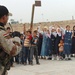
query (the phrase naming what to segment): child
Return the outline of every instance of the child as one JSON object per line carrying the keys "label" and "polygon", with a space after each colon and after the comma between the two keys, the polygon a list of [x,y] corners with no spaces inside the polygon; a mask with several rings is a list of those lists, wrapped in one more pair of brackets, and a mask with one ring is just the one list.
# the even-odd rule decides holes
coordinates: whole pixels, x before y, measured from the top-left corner
{"label": "child", "polygon": [[72,37],[72,48],[71,52],[75,57],[75,26],[73,26],[73,30]]}
{"label": "child", "polygon": [[52,57],[50,56],[52,56],[51,51],[52,45],[51,47],[52,43],[50,33],[50,31],[48,29],[47,38],[46,49],[46,53],[48,57],[48,60],[51,60]]}
{"label": "child", "polygon": [[52,54],[52,60],[55,60],[56,58],[56,51],[55,46],[57,45],[55,45],[57,33],[56,34],[56,29],[53,27],[52,26],[51,32],[51,36],[52,46],[52,50],[51,48],[52,52],[51,50]]}
{"label": "child", "polygon": [[62,37],[61,29],[58,27],[56,31],[57,31],[56,41],[55,44],[56,46],[55,47],[57,56],[57,60],[59,60],[59,49],[58,44],[59,44]]}
{"label": "child", "polygon": [[63,28],[61,28],[64,32],[64,50],[65,56],[65,60],[71,60],[71,53],[72,41],[72,31],[70,30],[70,26],[68,25],[67,24],[66,29],[65,31]]}
{"label": "child", "polygon": [[30,42],[32,38],[31,31],[27,31],[27,33],[26,37],[24,41],[25,53],[24,65],[27,65],[27,58],[28,60],[30,65]]}
{"label": "child", "polygon": [[31,46],[30,55],[30,64],[33,65],[33,55],[34,55],[36,60],[36,64],[38,64],[39,66],[40,62],[39,64],[38,53],[38,42],[37,31],[34,31],[33,33],[33,37],[31,42]]}
{"label": "child", "polygon": [[38,55],[40,59],[41,57],[41,51],[42,45],[43,35],[41,33],[37,33],[39,34],[38,39],[39,39],[38,44]]}
{"label": "child", "polygon": [[23,54],[24,44],[24,38],[23,34],[20,34],[20,42],[22,46],[22,50],[21,51],[19,54],[20,55],[19,58],[21,64],[24,64],[23,58]]}
{"label": "child", "polygon": [[60,43],[58,44],[59,50],[59,60],[63,60],[63,55],[64,45],[63,40],[60,40]]}
{"label": "child", "polygon": [[68,25],[67,24],[66,29],[64,39],[64,44],[65,56],[66,61],[67,60],[71,60],[71,56],[70,53],[71,55],[71,51],[72,39],[72,32],[70,30],[70,26]]}
{"label": "child", "polygon": [[42,45],[41,52],[41,56],[45,59],[46,59],[47,53],[46,54],[47,48],[46,44],[47,46],[47,32],[48,28],[45,26],[43,30],[43,36]]}

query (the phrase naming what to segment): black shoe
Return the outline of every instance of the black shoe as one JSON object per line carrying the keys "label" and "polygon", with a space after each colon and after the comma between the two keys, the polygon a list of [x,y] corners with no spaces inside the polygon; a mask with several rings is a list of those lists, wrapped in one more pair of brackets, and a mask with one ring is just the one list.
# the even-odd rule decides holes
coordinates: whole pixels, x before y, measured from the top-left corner
{"label": "black shoe", "polygon": [[31,65],[33,66],[33,63],[31,61],[30,64]]}
{"label": "black shoe", "polygon": [[40,65],[40,63],[35,63],[38,65]]}
{"label": "black shoe", "polygon": [[72,54],[71,57],[74,57]]}
{"label": "black shoe", "polygon": [[46,60],[46,57],[43,58]]}
{"label": "black shoe", "polygon": [[42,59],[43,59],[42,55],[41,58]]}
{"label": "black shoe", "polygon": [[18,64],[19,64],[19,62],[15,62]]}
{"label": "black shoe", "polygon": [[73,60],[70,58],[68,58],[68,60]]}
{"label": "black shoe", "polygon": [[52,58],[48,58],[48,60],[52,60]]}
{"label": "black shoe", "polygon": [[30,61],[28,64],[30,65]]}
{"label": "black shoe", "polygon": [[24,64],[24,62],[21,63]]}
{"label": "black shoe", "polygon": [[68,58],[65,58],[66,61],[68,61]]}
{"label": "black shoe", "polygon": [[24,63],[24,65],[27,65],[27,63]]}
{"label": "black shoe", "polygon": [[62,58],[58,59],[61,60],[65,60]]}

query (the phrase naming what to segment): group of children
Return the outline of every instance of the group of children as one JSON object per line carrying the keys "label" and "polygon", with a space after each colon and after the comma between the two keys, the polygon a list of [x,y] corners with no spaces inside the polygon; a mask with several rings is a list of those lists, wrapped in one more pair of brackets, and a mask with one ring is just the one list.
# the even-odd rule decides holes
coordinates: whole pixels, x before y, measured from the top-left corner
{"label": "group of children", "polygon": [[38,64],[39,66],[40,62],[39,64],[38,53],[38,42],[37,31],[35,31],[37,30],[33,31],[33,35],[32,35],[30,30],[26,31],[26,34],[24,40],[24,46],[25,54],[24,52],[25,57],[23,58],[25,58],[24,65],[28,64],[27,63],[27,58],[30,65],[33,65],[33,56],[34,56],[36,60],[36,64]]}
{"label": "group of children", "polygon": [[[10,64],[13,68],[13,64],[14,60],[17,64],[21,64],[28,65],[26,64],[33,65],[33,56],[34,56],[36,60],[36,64],[40,65],[38,57],[38,41],[37,32],[35,29],[35,32],[34,30],[32,34],[30,30],[26,31],[24,31],[24,34],[22,34],[16,31],[12,33],[10,30],[10,27],[7,27],[6,31],[7,30],[6,36],[5,34],[6,38],[10,38],[11,42],[12,40],[14,44],[15,40],[14,42],[13,38],[17,40],[16,41],[18,40],[22,46],[22,50],[21,51],[17,56],[13,57],[12,56],[10,60]],[[11,43],[10,41],[9,44]],[[28,60],[28,64],[27,62]]]}
{"label": "group of children", "polygon": [[70,30],[70,26],[68,25],[67,24],[66,29],[62,28],[63,27],[58,26],[56,30],[54,26],[50,26],[49,28],[45,27],[44,28],[43,32],[42,30],[41,32],[40,27],[38,27],[38,33],[41,33],[43,36],[42,46],[41,49],[41,54],[40,52],[41,57],[45,59],[47,55],[48,57],[49,55],[49,59],[56,60],[63,60],[63,59],[67,60],[71,60],[71,55],[74,54],[75,54],[75,42],[74,44],[75,40],[75,27],[74,25],[73,30]]}
{"label": "group of children", "polygon": [[[42,31],[40,28],[40,26],[38,26],[37,30],[34,30],[31,34],[31,31],[30,30],[26,31],[25,28],[25,24],[24,27],[24,34],[20,34],[20,36],[17,36],[20,38],[20,42],[22,46],[22,50],[21,51],[18,55],[14,57],[16,62],[19,63],[21,63],[25,65],[30,64],[28,65],[33,65],[33,60],[35,56],[36,62],[36,64],[40,65],[39,60],[39,58],[43,59],[47,59],[45,58],[48,57],[48,59],[53,60],[65,60],[63,59],[67,60],[71,60],[71,55],[74,54],[75,54],[75,27],[74,25],[73,30],[70,30],[70,26],[68,25],[67,24],[66,29],[63,28],[59,26],[58,25],[57,29],[53,26],[51,26],[48,28],[45,26]],[[13,61],[13,57],[11,60],[12,65],[14,63],[12,63]],[[10,28],[6,29],[9,31]]]}

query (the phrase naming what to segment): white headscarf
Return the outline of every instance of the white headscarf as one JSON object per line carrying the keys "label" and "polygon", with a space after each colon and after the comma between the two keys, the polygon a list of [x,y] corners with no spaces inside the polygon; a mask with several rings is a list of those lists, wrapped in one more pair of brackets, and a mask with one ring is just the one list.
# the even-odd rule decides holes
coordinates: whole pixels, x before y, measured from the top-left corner
{"label": "white headscarf", "polygon": [[[61,29],[60,28],[56,28],[58,29],[56,30],[58,35],[61,36]],[[60,30],[60,32],[57,31]]]}
{"label": "white headscarf", "polygon": [[[56,31],[55,31],[50,34],[53,34],[56,38],[57,34]],[[54,27],[54,25],[51,29],[51,30],[56,28]]]}

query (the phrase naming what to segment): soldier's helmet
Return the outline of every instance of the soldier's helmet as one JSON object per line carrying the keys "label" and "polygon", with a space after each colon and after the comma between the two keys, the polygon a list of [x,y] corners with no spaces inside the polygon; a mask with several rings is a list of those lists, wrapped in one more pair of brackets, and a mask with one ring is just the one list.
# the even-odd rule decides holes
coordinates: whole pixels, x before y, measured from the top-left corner
{"label": "soldier's helmet", "polygon": [[8,12],[10,11],[4,6],[0,5],[0,18],[5,15],[12,16],[12,14]]}

